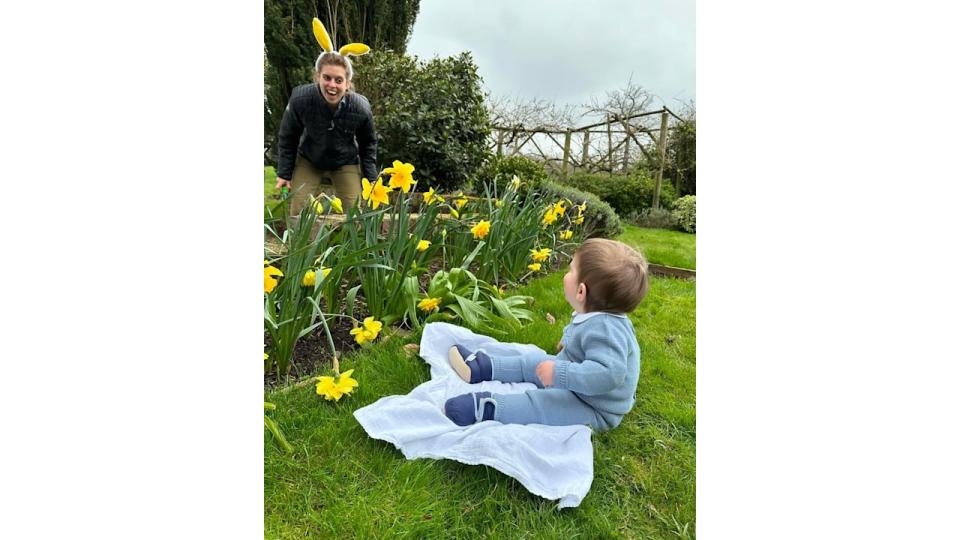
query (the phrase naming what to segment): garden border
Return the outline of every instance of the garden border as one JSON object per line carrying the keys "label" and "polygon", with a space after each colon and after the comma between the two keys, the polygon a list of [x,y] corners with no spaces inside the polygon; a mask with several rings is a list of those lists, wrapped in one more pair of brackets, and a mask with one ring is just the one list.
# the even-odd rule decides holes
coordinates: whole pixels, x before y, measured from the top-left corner
{"label": "garden border", "polygon": [[648,263],[648,269],[653,275],[669,277],[674,277],[684,279],[696,279],[696,270],[682,268],[656,264],[652,263]]}

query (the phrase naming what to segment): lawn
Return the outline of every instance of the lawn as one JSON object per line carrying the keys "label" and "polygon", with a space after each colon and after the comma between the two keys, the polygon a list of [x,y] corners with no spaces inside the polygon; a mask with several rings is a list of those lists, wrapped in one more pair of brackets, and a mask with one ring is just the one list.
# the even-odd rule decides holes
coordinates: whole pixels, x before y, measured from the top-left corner
{"label": "lawn", "polygon": [[691,269],[696,269],[696,235],[684,232],[661,229],[643,228],[623,223],[624,232],[618,239],[639,249],[647,258],[649,262],[669,266]]}
{"label": "lawn", "polygon": [[[696,370],[695,312],[695,282],[654,277],[647,297],[631,316],[642,348],[641,371],[637,404],[615,431],[593,435],[595,477],[590,491],[579,507],[557,511],[554,503],[531,494],[515,480],[489,467],[464,465],[450,460],[407,460],[391,444],[368,437],[351,412],[386,395],[405,394],[429,378],[429,368],[418,356],[406,354],[403,344],[419,342],[419,335],[391,338],[341,360],[341,370],[355,369],[354,376],[361,384],[354,394],[337,402],[324,402],[310,386],[271,392],[265,398],[278,406],[272,414],[295,449],[292,455],[282,453],[267,434],[265,438],[264,493],[265,538],[577,538],[695,538]],[[560,293],[562,272],[556,272],[519,287],[516,293],[534,296],[536,320],[503,340],[530,343],[552,352],[572,311]],[[658,233],[627,226],[624,240],[652,249]],[[557,318],[553,326],[545,319],[548,312]],[[661,262],[654,250],[649,251],[650,260]]]}

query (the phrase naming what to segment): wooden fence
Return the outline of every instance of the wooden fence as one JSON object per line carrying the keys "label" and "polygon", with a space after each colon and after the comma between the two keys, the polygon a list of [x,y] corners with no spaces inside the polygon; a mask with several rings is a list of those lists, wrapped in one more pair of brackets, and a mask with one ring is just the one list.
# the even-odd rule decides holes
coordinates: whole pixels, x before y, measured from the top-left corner
{"label": "wooden fence", "polygon": [[[613,115],[608,116],[605,121],[579,127],[560,130],[541,127],[509,126],[493,125],[494,144],[497,155],[525,155],[529,157],[536,157],[566,178],[571,168],[593,172],[625,172],[642,156],[657,166],[653,202],[653,207],[658,209],[668,134],[682,119],[664,106],[659,110],[642,113],[623,118]],[[660,128],[648,128],[634,121],[653,115],[660,115]],[[671,116],[676,120],[671,127],[669,121]],[[525,147],[529,148],[526,154],[522,153]],[[614,144],[615,135],[619,140]]]}

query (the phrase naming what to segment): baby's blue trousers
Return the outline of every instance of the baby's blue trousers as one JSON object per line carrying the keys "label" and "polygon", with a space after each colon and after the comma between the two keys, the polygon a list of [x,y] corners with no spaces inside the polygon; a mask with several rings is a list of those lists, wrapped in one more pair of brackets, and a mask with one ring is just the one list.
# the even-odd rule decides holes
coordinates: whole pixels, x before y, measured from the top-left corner
{"label": "baby's blue trousers", "polygon": [[545,360],[555,360],[557,358],[538,353],[491,357],[493,366],[492,379],[503,382],[527,382],[535,384],[538,388],[518,394],[495,394],[491,396],[496,402],[494,420],[504,423],[520,424],[571,425],[588,425],[599,431],[607,431],[619,423],[620,417],[616,415],[608,421],[601,413],[583,401],[573,392],[567,389],[545,388],[536,374],[536,365]]}

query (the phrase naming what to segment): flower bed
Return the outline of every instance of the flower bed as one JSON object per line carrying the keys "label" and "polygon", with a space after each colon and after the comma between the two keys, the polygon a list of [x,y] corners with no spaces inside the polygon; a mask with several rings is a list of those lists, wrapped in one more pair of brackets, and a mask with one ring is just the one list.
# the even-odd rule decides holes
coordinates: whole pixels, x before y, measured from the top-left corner
{"label": "flower bed", "polygon": [[505,290],[567,260],[584,237],[585,201],[549,200],[535,190],[521,190],[522,180],[514,177],[500,193],[490,185],[477,198],[460,193],[444,196],[431,189],[414,201],[414,166],[396,161],[373,182],[363,178],[361,202],[345,213],[340,199],[323,194],[290,219],[282,233],[275,220],[265,222],[264,275],[265,385],[281,385],[293,378],[322,373],[329,361],[331,371],[318,377],[318,394],[337,402],[350,394],[359,382],[339,372],[338,357],[348,350],[376,345],[384,333],[405,329],[414,330],[431,321],[448,321],[493,335],[518,328],[531,319],[526,296],[509,296]]}

